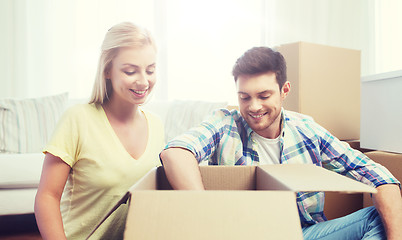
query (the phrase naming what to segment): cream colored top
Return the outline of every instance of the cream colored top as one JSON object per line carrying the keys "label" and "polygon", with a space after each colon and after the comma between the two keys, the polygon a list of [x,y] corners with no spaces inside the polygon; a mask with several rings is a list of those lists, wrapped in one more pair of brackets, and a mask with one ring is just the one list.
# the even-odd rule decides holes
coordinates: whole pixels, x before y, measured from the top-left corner
{"label": "cream colored top", "polygon": [[[138,159],[134,159],[126,150],[112,128],[102,107],[92,104],[81,104],[73,107],[66,111],[44,151],[59,157],[68,164],[71,168],[61,201],[61,211],[65,232],[68,239],[85,239],[100,221],[136,181],[147,173],[151,168],[160,165],[159,154],[164,146],[164,131],[162,122],[155,116],[144,111],[148,125],[148,141],[144,154]],[[127,211],[127,205],[123,203],[101,226],[90,239],[122,239]]]}

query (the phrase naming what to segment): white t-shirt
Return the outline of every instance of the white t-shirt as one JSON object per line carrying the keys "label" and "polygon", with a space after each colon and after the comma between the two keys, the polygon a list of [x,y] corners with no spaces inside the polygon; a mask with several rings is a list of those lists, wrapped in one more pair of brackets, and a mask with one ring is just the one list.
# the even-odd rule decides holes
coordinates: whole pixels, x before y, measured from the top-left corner
{"label": "white t-shirt", "polygon": [[259,165],[275,164],[279,164],[280,162],[280,146],[279,135],[277,138],[273,139],[265,138],[254,132],[252,135],[252,139],[257,143],[257,152],[259,156]]}

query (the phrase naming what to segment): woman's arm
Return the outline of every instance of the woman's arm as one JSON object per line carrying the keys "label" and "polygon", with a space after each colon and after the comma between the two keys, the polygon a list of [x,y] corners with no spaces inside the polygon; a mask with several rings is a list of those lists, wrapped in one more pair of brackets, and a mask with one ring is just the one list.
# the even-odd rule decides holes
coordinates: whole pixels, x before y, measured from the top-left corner
{"label": "woman's arm", "polygon": [[60,209],[60,201],[71,167],[59,158],[49,153],[46,153],[39,185],[35,200],[35,215],[39,230],[43,239],[66,239],[63,226]]}

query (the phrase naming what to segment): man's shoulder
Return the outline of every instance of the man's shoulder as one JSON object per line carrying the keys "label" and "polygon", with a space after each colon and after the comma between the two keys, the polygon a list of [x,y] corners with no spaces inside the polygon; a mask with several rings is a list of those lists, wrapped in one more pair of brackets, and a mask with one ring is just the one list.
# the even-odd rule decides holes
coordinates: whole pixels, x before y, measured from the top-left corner
{"label": "man's shoulder", "polygon": [[312,137],[320,135],[318,136],[330,135],[330,133],[324,128],[321,125],[314,121],[313,117],[300,113],[287,110],[285,110],[284,113],[284,120],[287,127],[288,128],[295,132],[303,132],[303,135]]}
{"label": "man's shoulder", "polygon": [[239,111],[235,109],[230,110],[228,109],[223,108],[221,109],[217,109],[206,119],[203,122],[204,127],[206,126],[217,129],[219,128],[222,129],[226,129],[222,132],[226,132],[226,130],[228,130],[232,133],[237,132],[241,133],[248,129],[248,126],[246,122],[242,117]]}

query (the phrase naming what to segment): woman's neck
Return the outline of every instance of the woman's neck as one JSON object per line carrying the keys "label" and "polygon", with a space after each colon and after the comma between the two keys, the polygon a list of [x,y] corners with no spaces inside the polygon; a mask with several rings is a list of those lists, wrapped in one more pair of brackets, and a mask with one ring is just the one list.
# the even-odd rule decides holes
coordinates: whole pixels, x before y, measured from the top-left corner
{"label": "woman's neck", "polygon": [[105,102],[102,106],[108,116],[120,122],[129,122],[133,121],[138,118],[141,117],[141,113],[139,109],[138,105],[126,103],[124,103],[110,99],[109,101]]}

